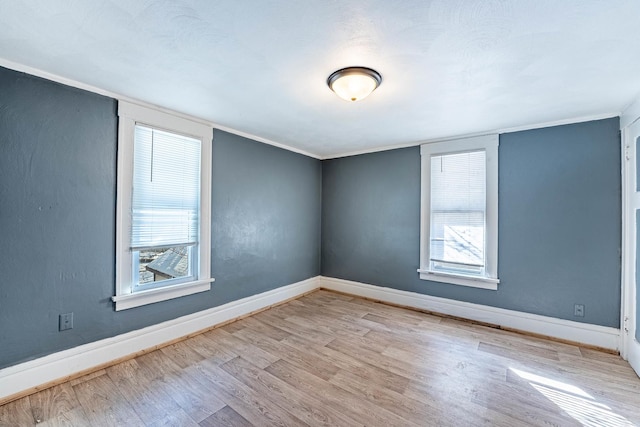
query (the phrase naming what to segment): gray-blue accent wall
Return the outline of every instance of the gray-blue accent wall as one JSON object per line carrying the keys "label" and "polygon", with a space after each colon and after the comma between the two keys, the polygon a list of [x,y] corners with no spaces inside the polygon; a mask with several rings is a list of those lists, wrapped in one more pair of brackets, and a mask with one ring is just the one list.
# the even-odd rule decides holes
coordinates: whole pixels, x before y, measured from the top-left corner
{"label": "gray-blue accent wall", "polygon": [[[619,327],[620,303],[621,195],[619,119],[602,120],[505,134],[500,135],[499,162],[499,290],[492,291],[420,280],[416,271],[419,266],[420,176],[420,157],[419,146],[323,161],[322,275],[463,301],[605,326]],[[585,317],[574,317],[574,304],[584,304]]]}
{"label": "gray-blue accent wall", "polygon": [[[0,369],[58,351],[144,327],[316,276],[320,273],[321,164],[318,160],[219,131],[214,131],[212,198],[212,273],[215,278],[211,291],[115,313],[110,297],[114,295],[116,163],[117,149],[117,102],[112,99],[6,69],[0,68],[0,267]],[[74,312],[74,329],[58,332],[58,314]]]}

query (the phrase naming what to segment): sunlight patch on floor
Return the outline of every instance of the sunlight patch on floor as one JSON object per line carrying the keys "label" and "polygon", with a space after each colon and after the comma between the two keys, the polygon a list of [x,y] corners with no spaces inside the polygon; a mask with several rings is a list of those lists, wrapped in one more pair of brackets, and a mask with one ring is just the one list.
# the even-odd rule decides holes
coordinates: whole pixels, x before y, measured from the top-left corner
{"label": "sunlight patch on floor", "polygon": [[513,372],[523,379],[529,382],[530,385],[573,418],[585,426],[602,427],[632,427],[635,425],[624,417],[613,412],[610,407],[598,402],[589,394],[578,387],[523,371],[513,368],[508,368]]}

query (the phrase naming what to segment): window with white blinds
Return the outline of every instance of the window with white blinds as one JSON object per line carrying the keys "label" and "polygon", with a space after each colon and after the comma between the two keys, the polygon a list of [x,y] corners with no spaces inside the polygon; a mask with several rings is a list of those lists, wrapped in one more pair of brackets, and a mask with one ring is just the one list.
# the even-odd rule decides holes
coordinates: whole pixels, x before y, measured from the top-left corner
{"label": "window with white blinds", "polygon": [[491,135],[422,145],[422,184],[421,263],[419,271],[421,279],[497,290],[497,157],[498,135]]}
{"label": "window with white blinds", "polygon": [[198,242],[198,231],[200,204],[200,165],[201,141],[193,138],[152,128],[142,125],[135,125],[133,184],[131,214],[131,250],[141,250],[155,248],[168,248],[174,246],[195,246]]}
{"label": "window with white blinds", "polygon": [[210,267],[210,196],[212,127],[182,117],[126,102],[119,101],[119,120],[117,212],[116,267],[116,294],[113,298],[117,311],[209,290],[212,282]]}
{"label": "window with white blinds", "polygon": [[485,222],[486,194],[485,151],[469,152],[431,156],[430,257],[432,269],[437,270],[475,274],[480,274],[484,268],[485,250]]}

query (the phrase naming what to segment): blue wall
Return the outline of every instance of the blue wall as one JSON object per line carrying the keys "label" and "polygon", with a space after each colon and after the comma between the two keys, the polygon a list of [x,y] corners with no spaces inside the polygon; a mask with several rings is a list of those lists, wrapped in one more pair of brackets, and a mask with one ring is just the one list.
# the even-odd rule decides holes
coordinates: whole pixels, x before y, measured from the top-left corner
{"label": "blue wall", "polygon": [[[322,271],[324,275],[464,301],[606,326],[619,327],[620,296],[621,194],[619,120],[611,119],[500,135],[499,162],[499,277],[501,281],[498,292],[420,280],[416,271],[419,266],[420,164],[419,147],[414,147],[323,161]],[[575,303],[585,305],[585,317],[573,316]]]}
{"label": "blue wall", "polygon": [[[319,275],[321,179],[321,161],[218,131],[214,131],[212,199],[212,274],[216,278],[211,291],[115,313],[110,297],[115,293],[114,263],[117,121],[115,100],[5,69],[0,68],[0,262],[2,274],[0,282],[0,368],[79,345],[144,327]],[[74,329],[58,333],[58,314],[74,311]]]}
{"label": "blue wall", "polygon": [[320,267],[321,164],[318,160],[221,131],[214,130],[212,177],[212,272],[217,281],[213,283],[213,292],[224,289],[224,298],[228,301],[296,282],[319,275]]}

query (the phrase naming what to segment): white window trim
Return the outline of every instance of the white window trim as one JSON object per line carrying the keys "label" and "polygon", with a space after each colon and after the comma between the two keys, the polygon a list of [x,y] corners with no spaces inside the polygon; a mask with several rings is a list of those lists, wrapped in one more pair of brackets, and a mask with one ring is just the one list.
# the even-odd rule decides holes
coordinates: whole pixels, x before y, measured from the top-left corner
{"label": "white window trim", "polygon": [[[212,127],[182,117],[123,101],[119,101],[118,110],[119,116],[116,215],[116,295],[112,297],[117,311],[180,297],[210,290],[211,284],[215,279],[211,277],[210,255],[211,249],[211,149],[213,133]],[[133,168],[134,131],[136,123],[143,124],[160,129],[190,136],[201,140],[201,213],[199,233],[199,262],[197,279],[194,281],[132,293],[131,285],[132,269],[131,253],[129,249],[129,233],[131,218],[130,210],[131,204]]]}
{"label": "white window trim", "polygon": [[[492,290],[497,290],[499,280],[497,274],[498,268],[498,152],[499,138],[496,134],[461,139],[421,144],[421,191],[420,266],[418,270],[420,279]],[[458,152],[470,151],[484,149],[486,154],[486,221],[485,276],[481,277],[435,271],[430,270],[430,197],[431,157],[435,155],[451,154]]]}

